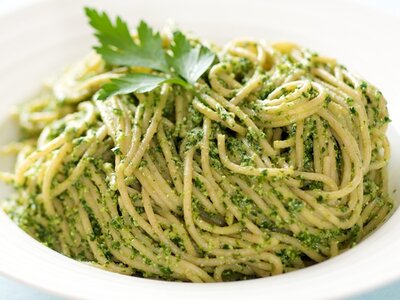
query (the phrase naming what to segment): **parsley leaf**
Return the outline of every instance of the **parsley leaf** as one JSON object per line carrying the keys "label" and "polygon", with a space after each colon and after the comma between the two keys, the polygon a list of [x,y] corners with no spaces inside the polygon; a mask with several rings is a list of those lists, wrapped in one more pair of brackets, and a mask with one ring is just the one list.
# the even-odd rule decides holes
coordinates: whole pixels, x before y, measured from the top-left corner
{"label": "parsley leaf", "polygon": [[95,29],[95,34],[101,45],[94,48],[103,58],[107,63],[115,65],[128,66],[145,67],[161,71],[168,71],[169,68],[165,56],[165,52],[162,47],[162,41],[159,33],[153,33],[153,30],[142,20],[137,29],[138,37],[140,44],[136,44],[131,36],[126,22],[119,17],[116,18],[115,26],[105,12],[101,13],[91,8],[86,7],[85,12],[89,20],[90,25]]}
{"label": "parsley leaf", "polygon": [[135,43],[135,41],[130,34],[127,23],[118,16],[114,24],[105,12],[99,12],[94,9],[86,7],[85,12],[89,20],[90,25],[95,29],[95,35],[101,45],[94,48],[108,64],[131,67],[144,67],[160,72],[161,74],[130,73],[106,83],[96,95],[98,100],[103,100],[112,95],[148,92],[158,87],[164,83],[178,84],[187,89],[193,90],[193,85],[212,64],[216,55],[209,50],[209,49],[201,45],[193,47],[183,33],[178,31],[174,35],[173,43],[170,55],[162,46],[162,41],[159,33],[152,30],[145,22],[141,21],[137,28],[138,39],[139,43]]}
{"label": "parsley leaf", "polygon": [[168,63],[175,69],[175,71],[187,81],[193,85],[200,77],[210,66],[214,60],[215,56],[209,49],[203,46],[200,46],[193,48],[190,44],[186,37],[179,31],[174,34],[174,45],[170,46],[174,56],[167,56]]}
{"label": "parsley leaf", "polygon": [[139,73],[132,73],[116,79],[112,79],[110,83],[105,84],[99,92],[97,96],[97,100],[104,100],[109,97],[114,95],[127,94],[134,93],[132,92],[143,93],[148,92],[158,87],[164,83],[172,83],[181,85],[185,87],[188,85],[185,81],[181,79],[176,77],[172,78],[168,78],[161,76],[149,74]]}

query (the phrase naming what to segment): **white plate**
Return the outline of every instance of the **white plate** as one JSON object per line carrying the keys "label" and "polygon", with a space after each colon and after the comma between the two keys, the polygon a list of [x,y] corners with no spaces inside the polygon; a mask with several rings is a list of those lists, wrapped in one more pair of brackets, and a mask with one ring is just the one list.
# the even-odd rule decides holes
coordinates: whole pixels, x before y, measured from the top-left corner
{"label": "white plate", "polygon": [[[141,17],[159,28],[172,18],[185,29],[191,30],[200,36],[216,42],[224,42],[233,37],[244,36],[264,37],[270,40],[292,40],[339,59],[343,63],[377,85],[388,99],[391,116],[393,120],[389,133],[393,151],[391,163],[391,189],[396,187],[399,191],[400,159],[397,153],[400,149],[400,140],[395,130],[400,128],[399,58],[400,46],[399,37],[400,21],[396,19],[346,1],[260,1],[204,0],[191,2],[180,0],[113,1],[97,0],[88,3],[122,15],[134,26]],[[43,246],[24,233],[0,211],[0,272],[51,293],[66,297],[104,299],[150,297],[163,297],[179,299],[249,298],[254,299],[319,299],[343,297],[371,289],[400,277],[400,209],[374,234],[355,248],[329,261],[295,272],[270,278],[231,283],[203,284],[173,283],[123,276],[99,270],[71,260]],[[39,87],[43,77],[59,72],[64,66],[85,54],[94,42],[82,11],[83,1],[60,0],[56,1],[44,1],[0,18],[0,90],[1,100],[0,121],[8,130],[0,130],[0,145],[15,137],[8,115],[14,103],[22,101]],[[9,167],[11,162],[2,159],[0,163],[2,169]],[[8,191],[5,187],[0,186],[1,196],[5,197]]]}

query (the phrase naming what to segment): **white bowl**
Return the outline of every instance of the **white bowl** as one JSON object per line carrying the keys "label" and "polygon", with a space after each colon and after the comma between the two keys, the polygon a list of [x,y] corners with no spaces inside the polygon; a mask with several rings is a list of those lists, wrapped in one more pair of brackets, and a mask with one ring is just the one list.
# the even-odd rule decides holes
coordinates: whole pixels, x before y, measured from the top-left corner
{"label": "white bowl", "polygon": [[[390,164],[391,189],[399,189],[400,163],[400,139],[396,132],[400,127],[399,59],[400,45],[398,33],[400,21],[396,19],[346,1],[282,1],[204,0],[191,2],[180,0],[112,1],[98,0],[87,3],[125,17],[134,26],[140,18],[147,20],[153,25],[160,27],[171,17],[183,28],[191,30],[200,36],[216,42],[224,42],[233,37],[242,36],[264,37],[269,40],[292,40],[334,57],[378,86],[389,101],[389,110],[393,121],[390,127],[389,136],[392,146],[392,158]],[[233,283],[197,284],[167,282],[123,276],[100,270],[69,259],[45,247],[27,235],[11,222],[5,214],[0,211],[0,272],[16,279],[54,294],[66,297],[98,299],[147,298],[163,297],[181,299],[247,298],[252,299],[319,299],[343,297],[356,294],[400,278],[400,213],[398,209],[389,220],[361,244],[339,256],[317,265],[295,272],[274,277]],[[55,1],[43,1],[0,18],[0,91],[1,99],[0,122],[6,130],[0,130],[0,145],[15,138],[15,130],[8,116],[13,104],[22,101],[38,89],[43,78],[61,71],[62,67],[83,56],[94,42],[82,11],[84,1],[59,0]],[[0,168],[5,169],[11,167],[11,161],[0,158]],[[3,184],[0,189],[3,198],[10,192]],[[399,201],[398,193],[393,196]]]}

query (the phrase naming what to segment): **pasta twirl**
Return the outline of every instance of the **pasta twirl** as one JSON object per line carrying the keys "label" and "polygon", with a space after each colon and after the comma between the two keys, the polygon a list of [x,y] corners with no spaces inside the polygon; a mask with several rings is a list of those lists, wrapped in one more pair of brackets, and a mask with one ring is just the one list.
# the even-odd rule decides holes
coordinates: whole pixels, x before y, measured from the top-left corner
{"label": "pasta twirl", "polygon": [[[221,49],[213,47],[217,56],[212,66],[197,82],[192,92],[169,82],[150,92],[111,96],[105,100],[96,100],[96,92],[109,80],[130,72],[129,68],[108,66],[97,54],[92,53],[44,88],[38,96],[20,107],[18,118],[25,139],[14,148],[18,155],[14,174],[2,173],[1,178],[16,186],[16,195],[3,205],[12,218],[27,232],[48,246],[70,257],[117,273],[163,279],[198,282],[226,281],[262,277],[293,271],[327,259],[349,249],[379,225],[390,212],[392,205],[388,194],[386,166],[391,153],[385,132],[389,120],[384,97],[375,87],[352,73],[333,59],[321,56],[291,43],[274,43],[240,38],[229,43]],[[165,48],[170,46],[169,36],[164,36]]]}

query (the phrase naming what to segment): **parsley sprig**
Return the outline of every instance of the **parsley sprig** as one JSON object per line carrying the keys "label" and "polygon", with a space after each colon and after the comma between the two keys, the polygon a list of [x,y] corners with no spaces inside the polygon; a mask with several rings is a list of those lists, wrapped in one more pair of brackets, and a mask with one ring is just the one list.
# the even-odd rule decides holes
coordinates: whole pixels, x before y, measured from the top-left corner
{"label": "parsley sprig", "polygon": [[113,79],[102,87],[97,96],[98,100],[103,100],[113,95],[124,94],[128,94],[134,92],[141,93],[148,92],[158,87],[164,83],[178,84],[187,89],[193,89],[193,85],[211,65],[216,55],[203,45],[192,46],[186,37],[182,32],[178,31],[174,33],[173,42],[169,52],[162,47],[162,40],[159,33],[154,31],[150,26],[142,20],[137,27],[137,43],[130,34],[127,23],[118,16],[114,24],[105,12],[100,12],[91,8],[85,8],[85,12],[89,20],[90,25],[94,28],[96,36],[100,45],[94,47],[97,53],[101,55],[105,62],[112,65],[131,67],[143,67],[151,69],[159,72],[156,74],[144,73],[129,73],[117,79]]}

